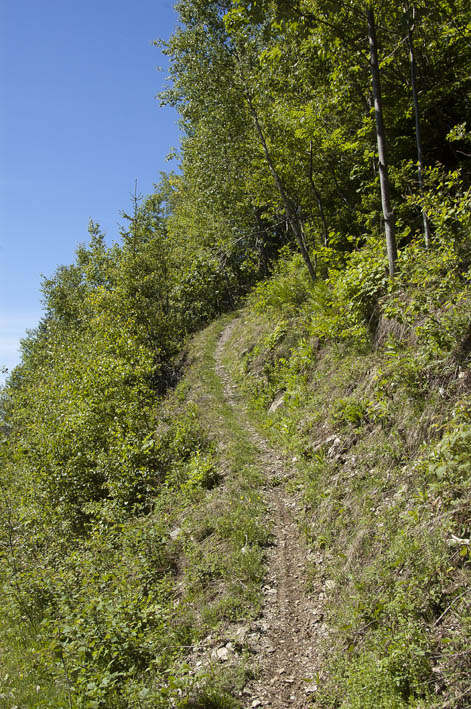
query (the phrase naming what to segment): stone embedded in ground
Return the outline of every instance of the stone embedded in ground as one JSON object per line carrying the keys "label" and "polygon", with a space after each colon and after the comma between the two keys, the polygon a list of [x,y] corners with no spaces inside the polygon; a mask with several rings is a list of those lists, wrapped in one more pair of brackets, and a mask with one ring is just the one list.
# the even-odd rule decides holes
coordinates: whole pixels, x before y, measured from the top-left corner
{"label": "stone embedded in ground", "polygon": [[308,695],[315,693],[318,689],[317,685],[314,684],[310,686],[305,688],[305,694]]}
{"label": "stone embedded in ground", "polygon": [[271,414],[275,412],[284,402],[285,397],[285,393],[283,392],[279,394],[278,394],[273,401],[268,410],[268,413]]}
{"label": "stone embedded in ground", "polygon": [[226,647],[222,647],[217,649],[215,654],[216,654],[217,659],[224,662],[228,661],[231,655],[231,650]]}

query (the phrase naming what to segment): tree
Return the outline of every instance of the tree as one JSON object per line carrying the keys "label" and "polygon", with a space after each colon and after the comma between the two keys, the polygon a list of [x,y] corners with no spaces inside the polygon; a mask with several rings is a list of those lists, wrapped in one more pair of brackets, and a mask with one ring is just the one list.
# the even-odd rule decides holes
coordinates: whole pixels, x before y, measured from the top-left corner
{"label": "tree", "polygon": [[[258,142],[265,164],[265,168],[271,176],[289,225],[311,275],[315,278],[315,271],[306,246],[298,208],[277,165],[269,143],[268,130],[263,120],[259,91],[257,66],[259,54],[263,47],[260,28],[255,28],[250,38],[240,31],[240,23],[228,22],[228,11],[231,6],[228,2],[179,3],[178,8],[186,24],[185,31],[180,30],[170,43],[167,50],[173,57],[173,75],[176,89],[166,94],[166,100],[172,100],[181,106],[184,119],[188,119],[191,126],[188,137],[183,144],[184,163],[194,140],[211,126],[209,130],[212,136],[221,133],[221,125],[228,138],[221,153],[228,157],[225,171],[218,169],[209,173],[218,181],[223,174],[232,174],[231,164],[241,163],[241,156],[245,166],[234,182],[241,182],[240,178],[247,174],[245,186],[251,181],[247,171],[247,156],[253,149],[254,140]],[[199,72],[204,71],[203,83],[213,91],[195,92],[191,73],[196,56],[200,57]],[[218,95],[218,107],[212,114],[202,110],[212,92]],[[255,213],[254,208],[261,206],[260,197],[250,194],[252,206],[248,213]],[[236,155],[232,149],[234,143],[238,143],[239,151]],[[216,158],[215,150],[210,150],[210,161]],[[245,103],[245,111],[240,109]]]}
{"label": "tree", "polygon": [[368,34],[374,105],[379,164],[379,170],[382,206],[385,224],[385,232],[390,278],[394,277],[397,257],[394,216],[391,205],[390,186],[388,171],[388,163],[386,149],[386,140],[383,116],[383,103],[382,99],[378,53],[376,31],[376,22],[373,8],[370,3],[367,8]]}

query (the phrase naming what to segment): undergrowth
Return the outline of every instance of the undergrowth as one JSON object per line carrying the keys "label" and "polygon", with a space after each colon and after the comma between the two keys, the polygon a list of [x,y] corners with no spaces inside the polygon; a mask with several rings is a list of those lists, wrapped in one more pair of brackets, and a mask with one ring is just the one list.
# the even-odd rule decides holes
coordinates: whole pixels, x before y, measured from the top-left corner
{"label": "undergrowth", "polygon": [[263,552],[270,534],[263,521],[264,512],[259,492],[260,476],[253,463],[253,449],[224,400],[221,382],[214,372],[214,348],[222,326],[221,322],[197,338],[188,356],[192,363],[180,385],[156,406],[153,421],[154,433],[143,440],[144,447],[158,449],[161,482],[129,513],[119,497],[89,503],[87,528],[78,534],[53,508],[40,508],[34,521],[18,503],[26,493],[15,485],[15,473],[10,464],[10,480],[4,479],[1,520],[2,544],[2,593],[0,701],[1,707],[110,707],[236,707],[235,691],[243,685],[246,669],[243,648],[225,666],[209,655],[196,666],[192,653],[210,632],[222,637],[230,625],[253,616],[260,608],[260,587],[263,574]]}
{"label": "undergrowth", "polygon": [[[137,287],[140,275],[126,263],[125,282],[112,291],[113,271],[93,276],[88,296],[76,268],[61,270],[51,288],[50,315],[25,343],[24,361],[0,398],[2,420],[0,510],[0,699],[4,708],[129,709],[237,707],[239,694],[251,671],[248,646],[230,642],[235,629],[260,613],[265,548],[271,541],[261,494],[264,480],[253,444],[227,400],[214,363],[217,340],[230,318],[222,318],[194,338],[188,352],[184,377],[172,391],[167,389],[179,369],[170,357],[174,344],[164,358],[149,345],[148,325],[163,326],[161,316],[138,318],[133,308],[114,307],[128,286]],[[400,251],[394,283],[387,276],[381,242],[373,236],[349,255],[318,252],[319,281],[310,282],[299,257],[284,254],[271,278],[255,287],[228,344],[226,362],[251,401],[254,421],[297,463],[303,505],[302,526],[310,546],[309,582],[325,596],[327,635],[320,654],[314,706],[350,709],[463,708],[471,703],[471,476],[471,280],[469,244],[469,189],[445,201],[431,190],[424,203],[435,230],[433,247],[426,253],[409,233]],[[103,243],[97,236],[91,245],[101,263]],[[213,652],[221,642],[227,651],[224,662]],[[93,252],[80,252],[84,264]],[[153,297],[145,305],[153,313]]]}
{"label": "undergrowth", "polygon": [[288,288],[293,272],[302,281],[298,257],[278,269],[278,273],[255,289],[229,347],[238,380],[251,399],[253,411],[273,441],[296,458],[304,502],[302,525],[313,553],[321,554],[322,564],[313,564],[310,573],[313,587],[323,586],[327,599],[328,638],[322,651],[318,691],[313,705],[321,707],[466,707],[471,700],[471,654],[469,643],[471,624],[471,482],[469,461],[471,452],[471,379],[468,371],[471,357],[471,306],[468,265],[462,251],[449,241],[438,242],[427,256],[414,241],[400,251],[400,273],[393,286],[387,280],[378,243],[373,241],[349,259],[344,271],[331,270],[327,282],[311,284],[307,279]]}

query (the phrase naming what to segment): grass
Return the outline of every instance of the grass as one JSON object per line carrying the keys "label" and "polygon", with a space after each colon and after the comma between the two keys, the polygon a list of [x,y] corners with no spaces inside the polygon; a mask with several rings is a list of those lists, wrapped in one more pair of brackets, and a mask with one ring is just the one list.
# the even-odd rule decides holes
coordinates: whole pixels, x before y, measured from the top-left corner
{"label": "grass", "polygon": [[[189,357],[193,363],[177,395],[189,398],[197,404],[203,426],[215,448],[218,468],[222,479],[218,488],[207,493],[204,500],[186,517],[189,532],[186,548],[186,581],[187,589],[184,604],[205,609],[200,613],[202,625],[211,629],[220,621],[237,622],[255,616],[261,607],[260,585],[263,574],[263,549],[268,542],[269,533],[264,522],[264,508],[261,496],[263,477],[256,465],[256,448],[240,421],[238,416],[225,397],[223,384],[216,372],[214,354],[219,336],[231,318],[224,318],[195,338]],[[206,581],[210,578],[219,579],[218,592]]]}
{"label": "grass", "polygon": [[[349,342],[320,344],[310,336],[302,319],[287,319],[285,311],[265,317],[247,308],[228,348],[234,372],[252,403],[252,413],[273,443],[297,459],[297,480],[293,483],[304,491],[304,516],[300,523],[307,536],[312,551],[323,559],[310,570],[313,586],[323,585],[327,590],[327,623],[331,631],[323,652],[323,673],[314,706],[362,709],[366,707],[464,707],[471,692],[471,656],[469,652],[471,563],[469,543],[471,499],[469,491],[468,393],[454,378],[447,375],[446,389],[428,374],[426,359],[414,341],[401,343],[400,357],[392,356],[390,348],[357,348]],[[278,392],[284,391],[283,403],[273,415],[266,412]],[[437,479],[437,467],[446,480]]]}

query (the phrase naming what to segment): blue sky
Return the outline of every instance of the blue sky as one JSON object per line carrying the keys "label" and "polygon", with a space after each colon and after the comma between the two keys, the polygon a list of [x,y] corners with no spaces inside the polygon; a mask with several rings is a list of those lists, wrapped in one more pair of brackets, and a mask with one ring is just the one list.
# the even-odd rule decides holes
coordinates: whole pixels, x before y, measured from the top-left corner
{"label": "blue sky", "polygon": [[117,239],[121,211],[128,208],[135,181],[140,193],[150,193],[162,170],[176,169],[175,163],[165,161],[170,149],[178,145],[177,115],[171,108],[160,108],[155,96],[167,80],[166,59],[151,42],[158,38],[168,38],[177,23],[172,1],[162,0],[0,0],[0,364],[11,368],[18,360],[18,344],[26,329],[36,326],[41,315],[40,274],[51,275],[58,265],[73,263],[76,246],[88,238],[87,228],[90,217],[100,223],[110,242]]}

